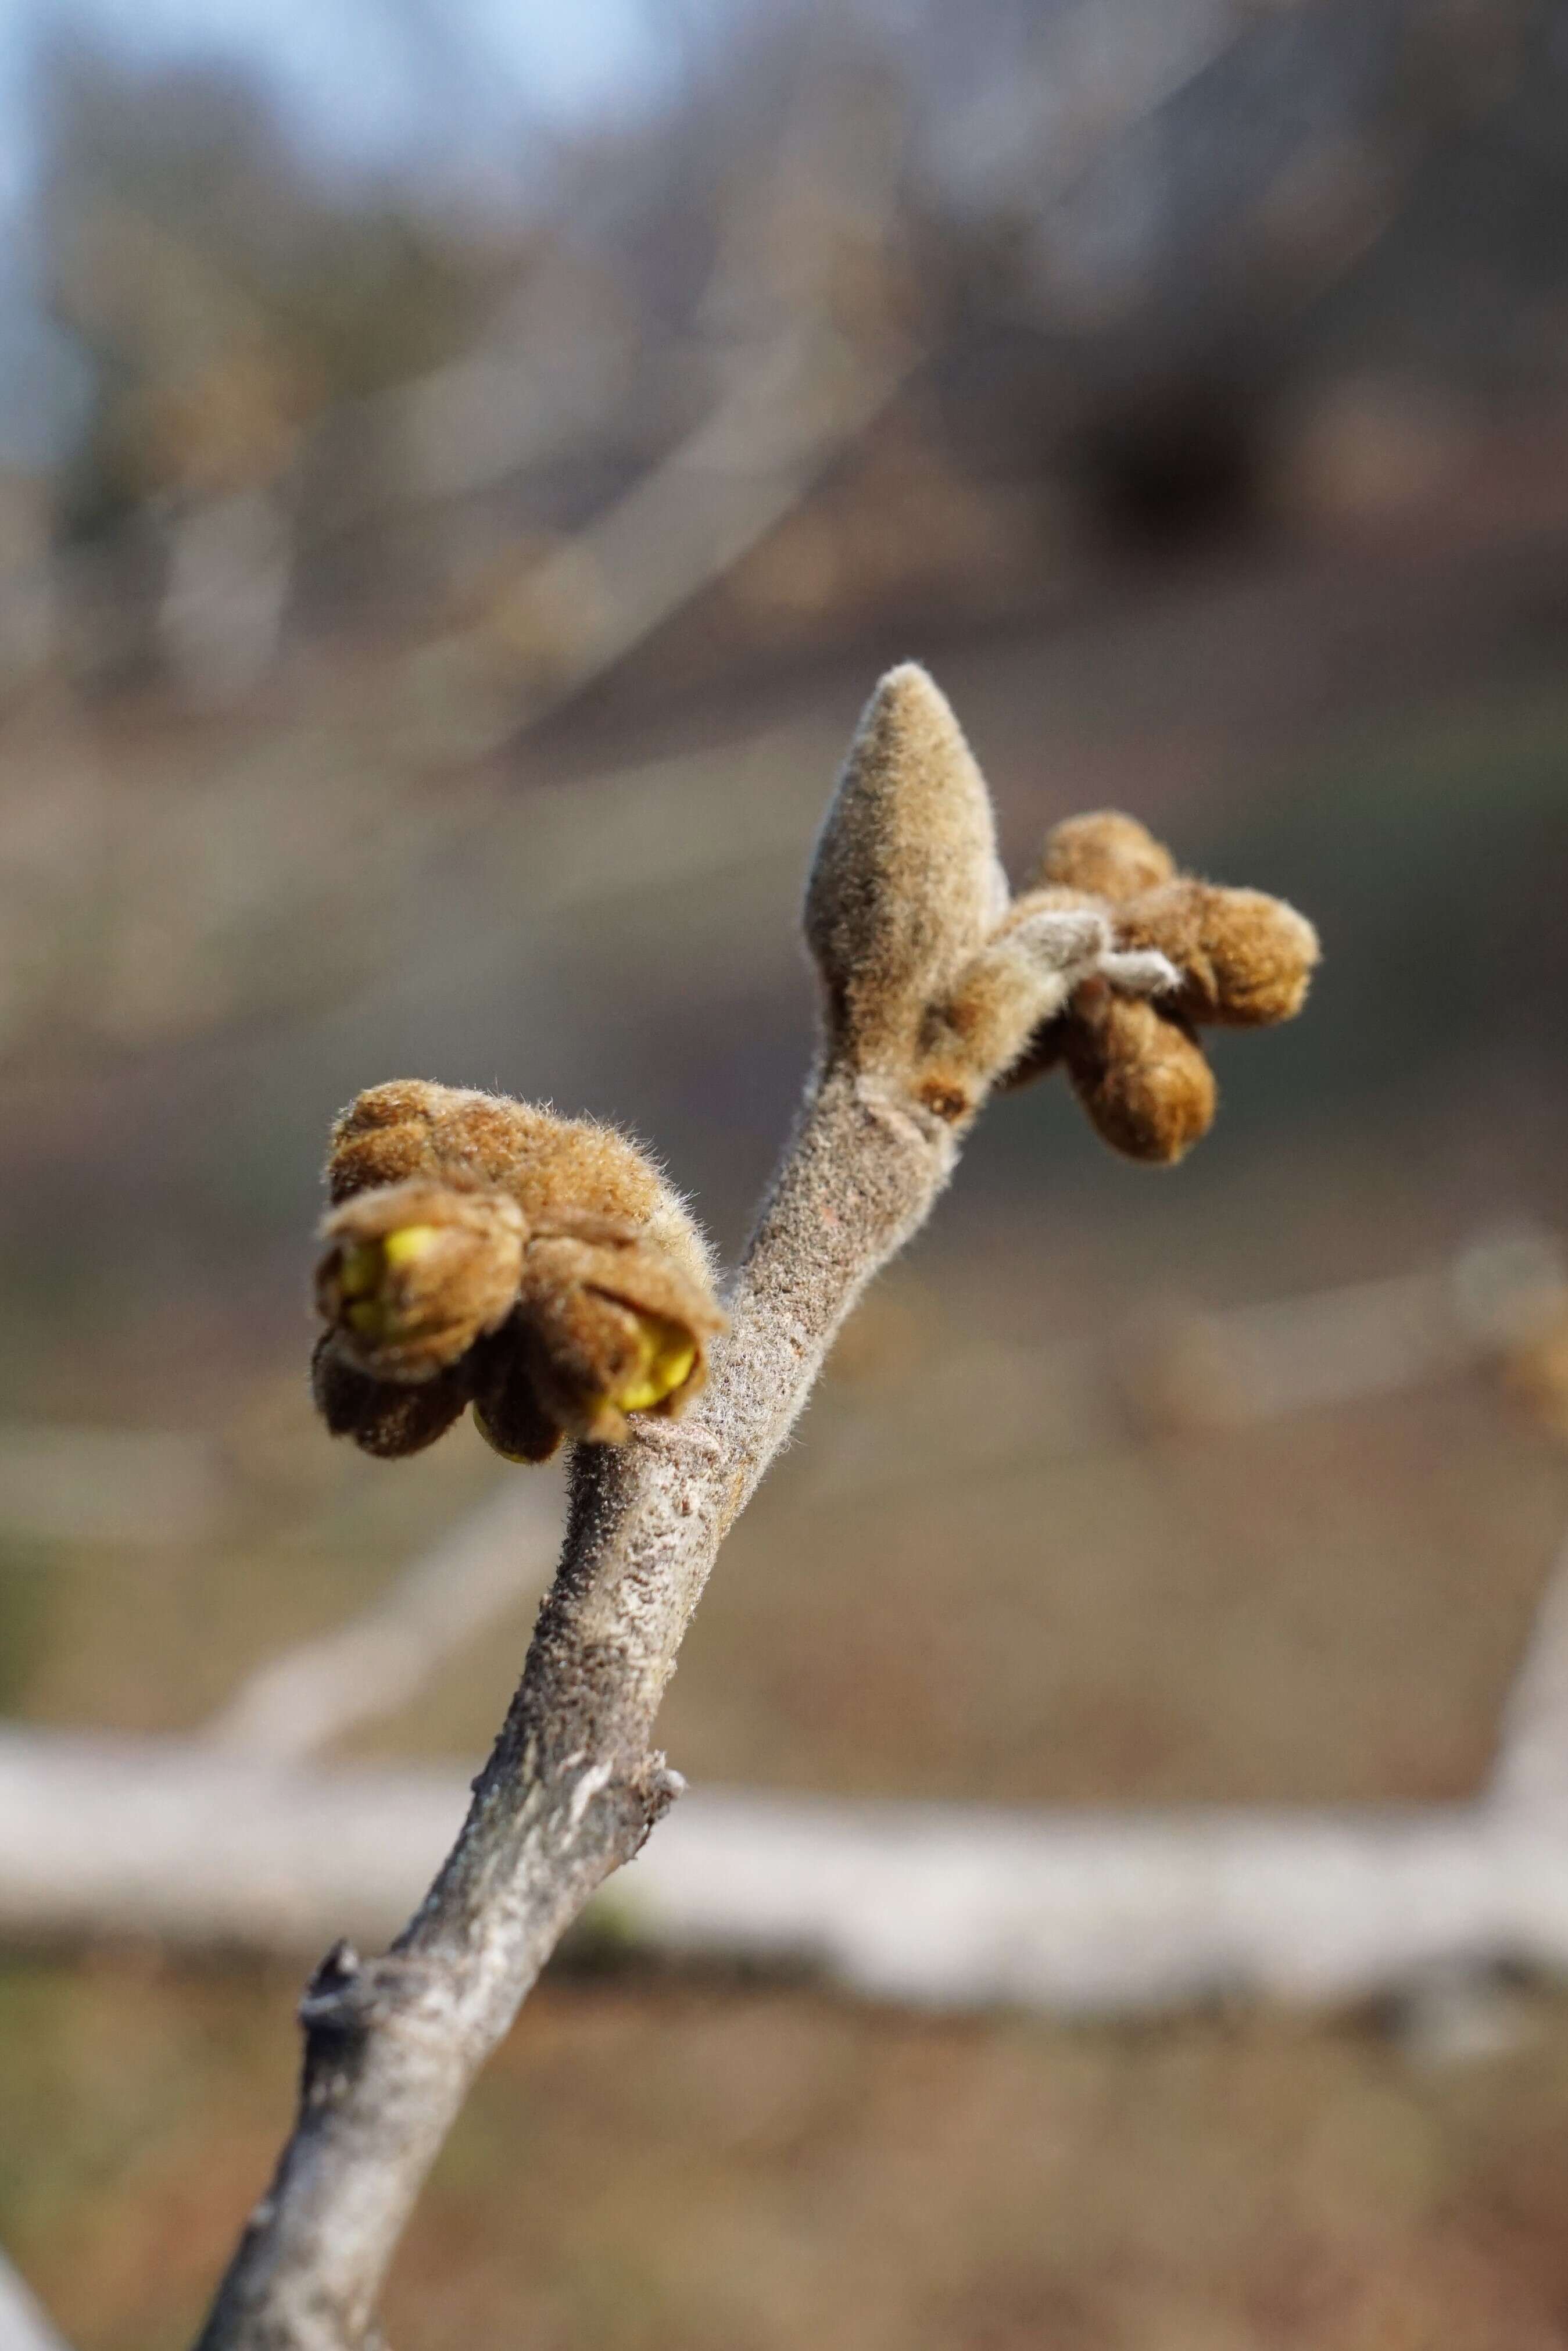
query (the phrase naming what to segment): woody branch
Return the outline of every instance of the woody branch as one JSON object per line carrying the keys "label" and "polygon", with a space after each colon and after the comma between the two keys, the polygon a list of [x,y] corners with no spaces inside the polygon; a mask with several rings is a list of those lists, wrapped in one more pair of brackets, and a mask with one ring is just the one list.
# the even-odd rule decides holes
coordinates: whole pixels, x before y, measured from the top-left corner
{"label": "woody branch", "polygon": [[[301,2004],[306,2045],[298,2115],[270,2188],[252,2214],[200,2341],[204,2351],[342,2351],[374,2339],[374,2303],[414,2199],[470,2085],[564,1931],[602,1880],[634,1854],[682,1784],[652,1744],[658,1706],[720,1544],[804,1404],[837,1329],[864,1284],[919,1227],[951,1174],[961,1138],[992,1086],[1029,1052],[1045,1065],[1061,1050],[1092,1116],[1124,1147],[1174,1158],[1207,1120],[1194,1098],[1193,966],[1164,953],[1158,914],[1123,923],[1114,909],[1121,884],[1180,889],[1183,952],[1204,927],[1155,843],[1155,872],[1062,877],[1009,906],[985,786],[947,706],[924,673],[907,666],[884,680],[863,719],[819,845],[808,899],[807,932],[827,998],[823,1047],[800,1118],[727,1301],[730,1322],[705,1391],[679,1421],[634,1415],[625,1443],[576,1446],[564,1554],[535,1632],[520,1685],[455,1846],[419,1910],[384,1956],[364,1962],[341,1945],[321,1964]],[[1301,919],[1248,893],[1212,893],[1211,950],[1231,895],[1270,910],[1296,976],[1285,991],[1298,1004],[1315,945]],[[1113,1033],[1124,1010],[1163,989],[1172,999],[1169,1040],[1146,1036],[1116,1059]],[[1082,1003],[1087,1042],[1055,1033]]]}

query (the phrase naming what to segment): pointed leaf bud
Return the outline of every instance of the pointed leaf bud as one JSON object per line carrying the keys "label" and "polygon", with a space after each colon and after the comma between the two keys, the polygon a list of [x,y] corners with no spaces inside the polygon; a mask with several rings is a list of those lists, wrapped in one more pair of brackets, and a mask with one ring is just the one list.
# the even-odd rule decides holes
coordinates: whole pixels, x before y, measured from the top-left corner
{"label": "pointed leaf bud", "polygon": [[805,934],[825,987],[831,1040],[860,1065],[908,1066],[925,1010],[981,946],[1006,904],[1006,886],[998,865],[991,805],[984,780],[946,700],[923,669],[908,663],[884,676],[865,709],[818,843],[805,907]]}

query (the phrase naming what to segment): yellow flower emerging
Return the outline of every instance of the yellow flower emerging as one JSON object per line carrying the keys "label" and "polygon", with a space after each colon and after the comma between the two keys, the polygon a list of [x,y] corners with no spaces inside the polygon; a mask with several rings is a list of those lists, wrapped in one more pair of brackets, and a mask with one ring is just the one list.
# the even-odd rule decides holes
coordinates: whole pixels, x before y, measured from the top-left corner
{"label": "yellow flower emerging", "polygon": [[396,1334],[397,1302],[388,1279],[423,1257],[438,1237],[438,1228],[427,1223],[396,1228],[379,1240],[350,1245],[339,1256],[336,1285],[343,1301],[343,1321],[360,1336],[376,1343]]}
{"label": "yellow flower emerging", "polygon": [[407,1454],[433,1442],[469,1405],[485,1440],[509,1460],[544,1460],[566,1435],[599,1443],[623,1441],[630,1414],[678,1415],[704,1384],[707,1343],[722,1327],[697,1230],[654,1166],[622,1136],[502,1099],[401,1081],[360,1098],[339,1123],[329,1173],[338,1204],[328,1218],[316,1295],[327,1328],[313,1372],[317,1402],[330,1427],[382,1457]]}
{"label": "yellow flower emerging", "polygon": [[318,1276],[318,1305],[341,1352],[356,1367],[373,1375],[417,1381],[430,1378],[464,1354],[481,1332],[497,1327],[511,1309],[522,1262],[523,1223],[515,1205],[507,1199],[441,1190],[429,1185],[402,1184],[361,1196],[334,1212],[324,1229],[329,1247]]}
{"label": "yellow flower emerging", "polygon": [[652,1409],[683,1387],[690,1378],[696,1359],[696,1341],[691,1331],[662,1316],[651,1313],[635,1313],[640,1360],[635,1370],[612,1395],[612,1402],[624,1413]]}

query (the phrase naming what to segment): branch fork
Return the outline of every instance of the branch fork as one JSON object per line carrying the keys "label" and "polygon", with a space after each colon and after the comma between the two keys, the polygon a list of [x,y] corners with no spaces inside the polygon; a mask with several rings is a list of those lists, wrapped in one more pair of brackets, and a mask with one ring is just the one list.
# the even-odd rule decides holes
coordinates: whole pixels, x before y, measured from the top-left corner
{"label": "branch fork", "polygon": [[[596,1422],[584,1380],[550,1360],[538,1394],[575,1443],[565,1549],[511,1707],[457,1840],[423,1903],[384,1957],[364,1961],[340,1943],[318,1970],[301,2008],[307,2051],[299,2112],[269,2191],[255,2210],[200,2339],[201,2351],[350,2351],[375,2341],[374,2304],[410,2210],[463,2099],[559,1938],[602,1879],[635,1853],[683,1784],[652,1743],[660,1701],[720,1544],[801,1410],[838,1328],[867,1282],[922,1224],[952,1173],[963,1135],[995,1087],[1063,1057],[1095,1123],[1113,1093],[1122,1145],[1149,1158],[1179,1156],[1160,1091],[1170,1034],[1194,1055],[1197,1019],[1233,1017],[1236,900],[1246,898],[1250,979],[1266,965],[1273,1018],[1297,1008],[1316,948],[1309,925],[1276,902],[1188,883],[1131,819],[1089,818],[1053,834],[1040,878],[1013,902],[997,856],[990,798],[949,706],[924,671],[907,664],[884,678],[867,708],[816,848],[805,907],[805,933],[823,985],[823,1045],[797,1126],[727,1298],[728,1332],[684,1307],[711,1356],[706,1386],[691,1375],[660,1399],[664,1418],[628,1403]],[[539,1213],[527,1187],[543,1154],[558,1184],[564,1163],[539,1113],[470,1096],[438,1166],[426,1148],[455,1097],[409,1087],[377,1089],[382,1109],[339,1130],[373,1205],[377,1186],[430,1180],[507,1186],[526,1225]],[[361,1441],[412,1426],[405,1400],[460,1374],[424,1443],[476,1398],[470,1307],[461,1351],[341,1425]],[[633,1203],[629,1249],[658,1238],[699,1288],[706,1259],[679,1202],[657,1186]],[[371,1296],[357,1259],[334,1277],[333,1311]],[[415,1313],[400,1269],[384,1293],[391,1312]],[[623,1190],[643,1180],[593,1129]],[[1141,1015],[1123,1067],[1115,1050],[1127,1014]],[[502,1155],[491,1162],[474,1140],[482,1127]],[[393,1325],[361,1317],[378,1347]],[[653,1276],[624,1295],[641,1311]],[[515,1219],[494,1220],[515,1254]]]}

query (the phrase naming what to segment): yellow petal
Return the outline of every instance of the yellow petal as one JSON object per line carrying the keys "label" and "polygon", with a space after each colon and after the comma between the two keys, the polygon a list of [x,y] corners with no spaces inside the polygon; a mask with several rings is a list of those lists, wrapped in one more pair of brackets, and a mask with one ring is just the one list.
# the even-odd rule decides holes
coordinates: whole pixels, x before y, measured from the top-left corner
{"label": "yellow petal", "polygon": [[382,1265],[382,1247],[378,1242],[353,1244],[340,1251],[337,1278],[339,1290],[344,1299],[362,1298],[373,1290],[380,1280]]}
{"label": "yellow petal", "polygon": [[424,1254],[437,1236],[437,1228],[428,1225],[413,1225],[392,1231],[383,1238],[381,1248],[386,1265],[395,1270],[414,1260]]}
{"label": "yellow petal", "polygon": [[628,1412],[652,1409],[685,1384],[691,1374],[696,1358],[696,1343],[687,1327],[644,1311],[634,1315],[639,1327],[640,1361],[611,1399],[621,1410]]}

